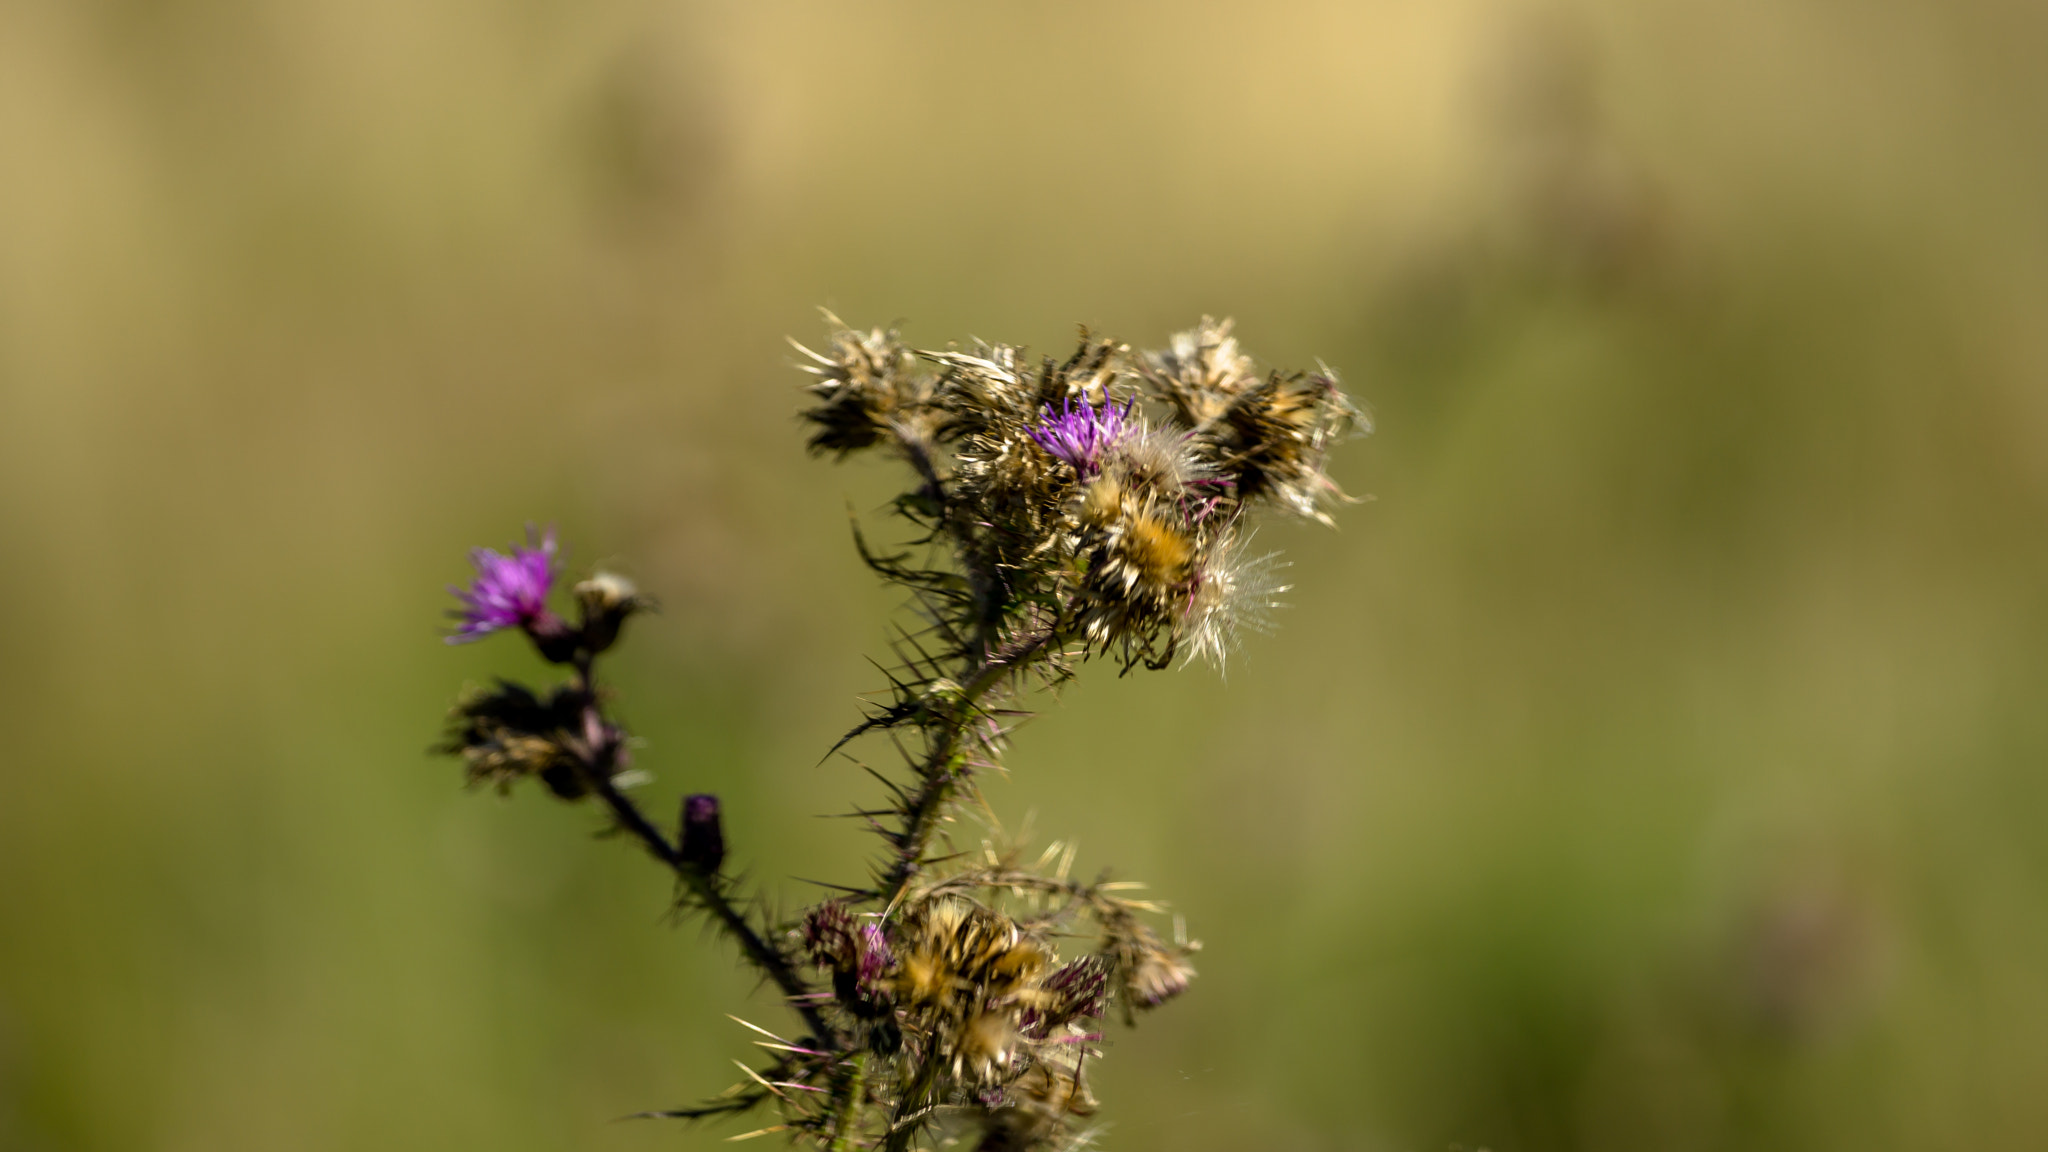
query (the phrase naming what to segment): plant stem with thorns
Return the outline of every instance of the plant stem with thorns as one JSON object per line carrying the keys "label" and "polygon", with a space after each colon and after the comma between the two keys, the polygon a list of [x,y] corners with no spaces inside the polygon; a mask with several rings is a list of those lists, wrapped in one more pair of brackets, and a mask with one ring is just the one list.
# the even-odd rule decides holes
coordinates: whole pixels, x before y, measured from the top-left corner
{"label": "plant stem with thorns", "polygon": [[1019,348],[985,344],[914,353],[891,332],[834,328],[830,354],[811,353],[813,450],[843,454],[881,448],[907,463],[914,477],[892,508],[925,558],[871,552],[855,517],[854,542],[868,568],[909,593],[922,626],[897,630],[887,693],[833,750],[869,733],[886,733],[903,759],[894,775],[867,768],[889,790],[889,803],[855,810],[886,843],[867,880],[778,924],[734,895],[715,795],[686,795],[673,838],[629,796],[627,733],[606,711],[595,665],[644,602],[624,579],[600,572],[573,587],[582,615],[573,625],[548,607],[559,571],[552,532],[503,554],[478,548],[453,643],[515,629],[574,678],[542,693],[507,680],[459,699],[440,750],[462,758],[472,784],[536,779],[561,800],[601,802],[611,822],[675,875],[679,910],[703,910],[809,1030],[793,1040],[740,1020],[774,1056],[705,1105],[642,1115],[698,1119],[775,1107],[782,1121],[731,1139],[778,1133],[823,1152],[893,1152],[959,1144],[984,1152],[1075,1152],[1093,1139],[1082,1123],[1096,1108],[1085,1078],[1112,1007],[1128,1022],[1186,991],[1194,950],[1176,916],[1170,943],[1145,922],[1166,906],[1124,895],[1135,882],[1070,879],[1075,848],[1056,840],[1031,864],[993,823],[977,854],[959,851],[947,823],[973,799],[977,772],[998,766],[1025,692],[1065,681],[1083,661],[1109,655],[1127,672],[1199,654],[1220,665],[1242,628],[1260,628],[1277,592],[1271,557],[1246,554],[1255,507],[1328,523],[1326,505],[1346,499],[1322,470],[1327,447],[1364,421],[1328,373],[1257,373],[1224,324],[1206,319],[1163,351],[1142,354],[1085,333],[1071,358],[1032,366]]}
{"label": "plant stem with thorns", "polygon": [[838,1043],[838,1035],[811,1001],[815,991],[796,971],[789,958],[768,943],[726,895],[718,875],[683,858],[680,850],[615,783],[614,770],[621,745],[619,729],[606,718],[596,687],[592,654],[580,652],[574,662],[576,691],[583,701],[583,739],[579,767],[585,780],[610,811],[619,828],[639,841],[648,853],[669,867],[688,894],[686,899],[707,911],[720,928],[732,936],[749,962],[778,987],[818,1040],[830,1048]]}
{"label": "plant stem with thorns", "polygon": [[1020,673],[1050,642],[1054,634],[1050,627],[1026,642],[1018,652],[986,660],[968,677],[939,728],[936,740],[917,771],[922,782],[905,806],[901,828],[891,836],[896,854],[880,893],[884,906],[892,905],[923,864],[933,836],[958,786],[966,780],[968,764],[960,745],[970,726],[988,714],[981,703]]}

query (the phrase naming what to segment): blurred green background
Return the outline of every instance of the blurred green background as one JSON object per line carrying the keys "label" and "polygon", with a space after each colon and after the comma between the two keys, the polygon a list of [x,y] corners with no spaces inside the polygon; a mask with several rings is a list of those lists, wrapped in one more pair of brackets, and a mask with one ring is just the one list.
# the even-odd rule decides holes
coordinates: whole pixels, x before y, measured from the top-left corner
{"label": "blurred green background", "polygon": [[1116,1040],[1099,1071],[1108,1149],[2037,1149],[2048,1139],[2048,177],[2048,7],[2019,4],[1812,0],[1367,3],[689,3],[677,0],[0,0],[0,780],[0,1146],[10,1150],[707,1149],[736,1130],[611,1120],[717,1091],[750,1048],[725,1012],[777,1019],[723,945],[666,922],[664,879],[578,808],[472,793],[424,750],[463,681],[537,668],[508,641],[450,650],[436,636],[467,549],[556,523],[578,567],[615,563],[666,604],[629,644],[617,675],[663,810],[684,789],[722,793],[738,860],[792,903],[812,896],[790,876],[847,876],[867,846],[851,826],[812,818],[873,791],[820,753],[854,716],[892,601],[854,562],[843,515],[890,493],[889,468],[805,458],[784,334],[815,340],[818,304],[932,346],[971,334],[1065,352],[1077,321],[1151,347],[1206,312],[1230,316],[1263,364],[1337,366],[1381,426],[1334,464],[1347,489],[1376,496],[1331,531],[1276,523],[1260,536],[1292,557],[1290,608],[1229,670],[1083,678],[1020,737],[993,803],[1171,898],[1206,944],[1194,993]]}

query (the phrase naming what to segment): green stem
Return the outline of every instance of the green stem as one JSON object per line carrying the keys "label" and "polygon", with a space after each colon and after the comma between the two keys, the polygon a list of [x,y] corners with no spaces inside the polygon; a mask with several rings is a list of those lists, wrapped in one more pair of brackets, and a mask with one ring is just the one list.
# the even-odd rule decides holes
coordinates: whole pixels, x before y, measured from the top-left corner
{"label": "green stem", "polygon": [[911,1088],[899,1101],[885,1147],[885,1152],[907,1152],[917,1133],[924,1123],[922,1118],[912,1122],[911,1117],[918,1114],[937,1081],[940,1061],[928,1056]]}
{"label": "green stem", "polygon": [[840,1101],[833,1139],[827,1152],[850,1152],[854,1147],[853,1140],[856,1133],[865,1088],[866,1068],[866,1052],[859,1052],[852,1056],[850,1073],[846,1082],[844,1099]]}
{"label": "green stem", "polygon": [[[840,1038],[810,998],[813,990],[781,952],[770,945],[729,899],[715,875],[683,859],[678,845],[672,844],[635,803],[616,788],[610,771],[617,749],[615,740],[595,742],[587,751],[582,768],[591,787],[610,810],[621,828],[640,842],[648,852],[670,868],[695,899],[739,945],[744,957],[783,992],[793,1009],[826,1048],[838,1048]],[[599,705],[589,659],[585,656],[576,661],[577,685],[584,698],[593,729],[610,732]]]}
{"label": "green stem", "polygon": [[1053,637],[1049,629],[1006,658],[987,660],[968,678],[918,772],[922,783],[905,810],[902,828],[895,838],[896,855],[880,891],[884,907],[893,903],[917,872],[950,798],[967,774],[960,746],[968,725],[974,722],[982,700],[1044,649]]}

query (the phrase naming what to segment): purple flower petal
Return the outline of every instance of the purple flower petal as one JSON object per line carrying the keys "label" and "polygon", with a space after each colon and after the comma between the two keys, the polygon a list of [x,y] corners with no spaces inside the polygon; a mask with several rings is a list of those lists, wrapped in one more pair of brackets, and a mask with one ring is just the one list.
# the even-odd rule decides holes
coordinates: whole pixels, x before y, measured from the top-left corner
{"label": "purple flower petal", "polygon": [[882,979],[891,961],[891,957],[882,928],[876,924],[868,924],[861,927],[858,938],[858,963],[856,972],[857,986],[863,993],[872,996],[880,992]]}
{"label": "purple flower petal", "polygon": [[450,590],[465,606],[452,614],[459,622],[448,643],[464,643],[506,628],[525,627],[546,612],[546,601],[557,573],[555,533],[551,530],[542,535],[529,528],[529,547],[512,546],[509,556],[487,548],[474,548],[470,557],[478,575],[467,588],[451,586]]}
{"label": "purple flower petal", "polygon": [[1120,408],[1107,397],[1100,406],[1085,401],[1077,409],[1070,398],[1063,402],[1061,411],[1057,415],[1048,404],[1038,425],[1028,430],[1028,434],[1045,451],[1072,466],[1084,480],[1100,473],[1104,457],[1122,440],[1137,431],[1137,424],[1131,419],[1137,401],[1133,399]]}

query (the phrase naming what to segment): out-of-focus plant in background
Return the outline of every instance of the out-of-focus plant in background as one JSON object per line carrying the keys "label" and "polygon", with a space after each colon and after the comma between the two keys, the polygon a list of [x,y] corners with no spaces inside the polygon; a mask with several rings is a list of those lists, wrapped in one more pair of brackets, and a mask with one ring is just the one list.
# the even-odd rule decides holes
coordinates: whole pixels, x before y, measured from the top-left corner
{"label": "out-of-focus plant in background", "polygon": [[723,1133],[606,1122],[714,1079],[744,1047],[721,1013],[752,990],[728,958],[660,922],[667,887],[636,860],[561,836],[558,810],[464,795],[422,748],[446,684],[499,670],[497,657],[426,643],[465,542],[535,517],[589,542],[666,606],[615,673],[661,790],[719,792],[735,839],[795,877],[858,852],[858,833],[777,798],[858,786],[816,756],[842,729],[888,604],[844,547],[841,491],[870,508],[890,492],[882,472],[802,466],[784,332],[808,332],[818,301],[849,317],[901,316],[914,343],[972,331],[1064,350],[1079,319],[1134,334],[1228,313],[1268,363],[1337,363],[1381,430],[1335,477],[1376,500],[1334,532],[1268,529],[1295,564],[1282,629],[1239,654],[1252,675],[1103,679],[1070,687],[1057,722],[1023,730],[994,798],[1154,881],[1203,926],[1203,992],[1096,1068],[1113,1147],[1619,1149],[2023,1147],[2048,1125],[2048,774],[2048,327],[2048,85],[2035,65],[2048,17],[2025,4],[1167,4],[133,3],[25,0],[0,7],[0,672],[0,1146],[28,1149],[708,1147]]}

